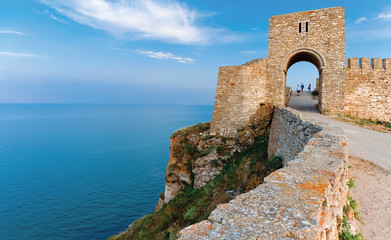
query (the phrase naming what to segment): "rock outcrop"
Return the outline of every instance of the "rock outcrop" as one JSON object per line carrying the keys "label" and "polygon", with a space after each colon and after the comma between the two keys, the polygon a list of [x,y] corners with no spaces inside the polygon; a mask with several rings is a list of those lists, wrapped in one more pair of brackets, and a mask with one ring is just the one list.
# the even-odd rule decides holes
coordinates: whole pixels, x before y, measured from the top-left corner
{"label": "rock outcrop", "polygon": [[219,174],[223,167],[223,162],[229,161],[230,156],[236,152],[240,151],[253,143],[255,138],[261,136],[266,135],[270,129],[273,112],[273,106],[269,104],[260,104],[256,112],[250,119],[249,125],[241,129],[237,129],[238,138],[229,138],[210,135],[209,123],[199,124],[176,131],[170,139],[170,157],[166,172],[165,185],[165,192],[159,198],[156,210],[159,210],[163,204],[170,201],[188,185],[197,189],[201,188],[207,184]]}

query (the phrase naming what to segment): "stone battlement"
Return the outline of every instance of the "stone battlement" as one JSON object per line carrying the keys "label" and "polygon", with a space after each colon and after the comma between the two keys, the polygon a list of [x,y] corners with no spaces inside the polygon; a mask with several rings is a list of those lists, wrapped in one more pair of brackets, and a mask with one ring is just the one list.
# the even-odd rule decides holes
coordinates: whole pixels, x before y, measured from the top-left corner
{"label": "stone battlement", "polygon": [[391,58],[383,58],[385,59],[377,58],[371,58],[373,59],[367,58],[360,58],[354,57],[348,59],[348,67],[349,69],[360,68],[363,70],[368,70],[372,69],[381,70],[382,68],[386,71],[391,71]]}
{"label": "stone battlement", "polygon": [[345,81],[344,104],[344,113],[351,116],[361,118],[391,122],[391,58],[384,58],[383,60],[379,58],[354,58],[349,58],[345,73]]}

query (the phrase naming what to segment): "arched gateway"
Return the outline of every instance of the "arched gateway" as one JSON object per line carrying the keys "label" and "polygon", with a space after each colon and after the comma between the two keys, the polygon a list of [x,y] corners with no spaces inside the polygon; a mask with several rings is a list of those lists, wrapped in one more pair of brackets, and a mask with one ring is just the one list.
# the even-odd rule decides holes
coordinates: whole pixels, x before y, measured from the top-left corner
{"label": "arched gateway", "polygon": [[260,103],[271,103],[278,106],[286,106],[286,75],[289,67],[297,62],[306,61],[315,65],[319,72],[319,110],[324,114],[347,114],[363,118],[391,121],[391,59],[383,59],[383,67],[380,59],[372,59],[372,66],[369,67],[369,58],[360,59],[360,68],[356,57],[348,60],[350,65],[346,66],[345,49],[345,20],[343,7],[336,7],[274,16],[269,19],[269,36],[268,59],[255,59],[243,65],[237,66],[220,67],[216,91],[215,103],[211,125],[211,134],[226,136],[237,136],[237,130],[248,124],[249,119],[255,112]]}

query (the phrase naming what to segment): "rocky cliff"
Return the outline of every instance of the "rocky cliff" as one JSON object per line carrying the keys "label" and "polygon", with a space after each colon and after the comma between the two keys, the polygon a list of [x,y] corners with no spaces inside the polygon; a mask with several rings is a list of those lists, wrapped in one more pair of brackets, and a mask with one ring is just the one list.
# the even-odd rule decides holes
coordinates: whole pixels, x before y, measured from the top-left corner
{"label": "rocky cliff", "polygon": [[204,123],[185,128],[174,132],[170,139],[170,158],[166,169],[165,190],[160,196],[155,212],[140,219],[133,223],[126,232],[111,238],[114,239],[168,239],[175,238],[178,231],[189,225],[193,224],[208,218],[211,212],[216,208],[218,204],[225,203],[242,193],[247,192],[258,186],[269,173],[282,166],[281,158],[267,159],[267,141],[273,114],[273,105],[260,104],[256,112],[251,118],[249,124],[245,127],[237,130],[238,137],[230,138],[210,135],[210,123]]}
{"label": "rocky cliff", "polygon": [[170,140],[170,157],[166,172],[165,185],[165,192],[160,197],[156,209],[159,210],[163,203],[166,203],[173,199],[187,184],[192,186],[197,189],[202,188],[218,175],[222,169],[223,163],[229,160],[231,155],[242,150],[253,143],[255,138],[261,136],[266,136],[270,127],[273,110],[273,106],[261,104],[257,111],[252,117],[248,126],[242,129],[237,129],[238,134],[238,138],[229,138],[210,135],[210,123],[199,124],[176,131],[172,136]]}

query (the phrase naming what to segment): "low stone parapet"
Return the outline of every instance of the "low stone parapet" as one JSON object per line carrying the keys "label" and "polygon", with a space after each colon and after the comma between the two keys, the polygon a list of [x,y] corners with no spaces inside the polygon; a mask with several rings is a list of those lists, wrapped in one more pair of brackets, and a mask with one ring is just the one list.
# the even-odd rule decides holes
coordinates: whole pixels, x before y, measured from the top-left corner
{"label": "low stone parapet", "polygon": [[[348,165],[347,139],[342,129],[323,122],[316,121],[290,108],[276,108],[271,133],[276,142],[285,141],[286,145],[278,145],[278,149],[286,152],[285,146],[301,143],[297,141],[287,141],[290,137],[294,139],[300,125],[306,125],[308,129],[305,144],[296,148],[301,150],[295,154],[291,155],[292,159],[284,159],[285,167],[269,175],[262,184],[252,191],[238,196],[227,204],[221,204],[211,214],[208,220],[189,226],[178,233],[179,239],[338,239],[338,225],[342,219],[343,207],[346,202],[347,191]],[[281,133],[275,130],[285,129]],[[297,123],[292,125],[292,121]]]}

